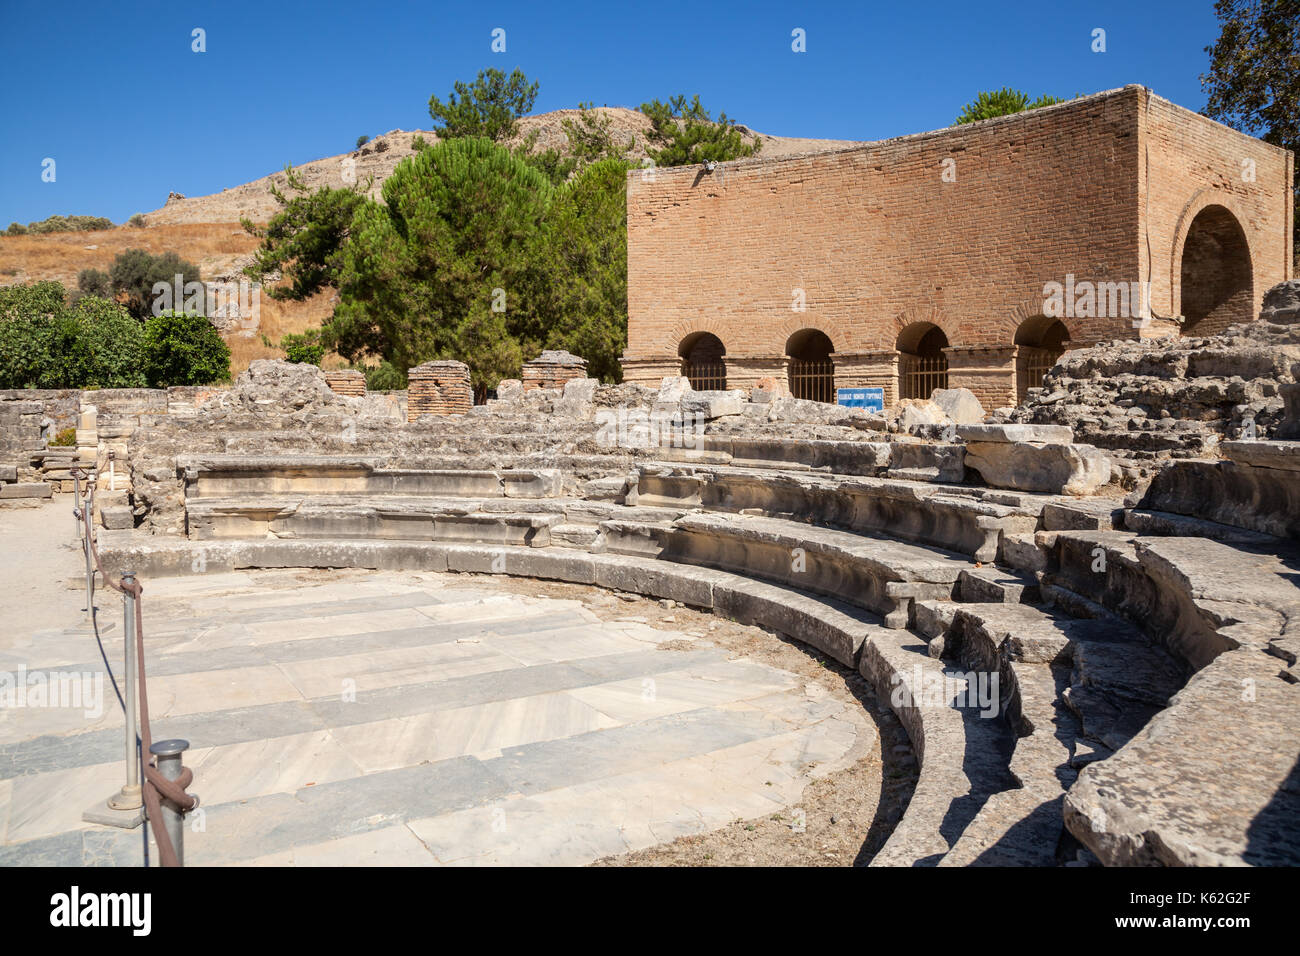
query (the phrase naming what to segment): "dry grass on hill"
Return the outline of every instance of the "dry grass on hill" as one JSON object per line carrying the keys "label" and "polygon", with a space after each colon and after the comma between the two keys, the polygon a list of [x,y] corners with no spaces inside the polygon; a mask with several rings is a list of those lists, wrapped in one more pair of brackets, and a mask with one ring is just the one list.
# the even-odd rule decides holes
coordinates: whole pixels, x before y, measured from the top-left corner
{"label": "dry grass on hill", "polygon": [[[100,231],[0,237],[0,286],[56,279],[70,289],[76,288],[78,272],[90,268],[107,271],[118,254],[130,248],[142,248],[155,254],[171,251],[198,265],[204,279],[239,273],[243,260],[255,250],[259,240],[247,234],[237,222],[171,224],[139,228],[126,226]],[[265,294],[260,297],[260,324],[250,337],[236,332],[224,336],[232,352],[232,373],[237,376],[256,358],[284,358],[284,351],[264,345],[262,335],[277,343],[285,333],[297,333],[318,326],[333,313],[334,293],[325,292],[303,302],[277,302]],[[330,356],[324,364],[331,368],[343,364],[338,356]]]}

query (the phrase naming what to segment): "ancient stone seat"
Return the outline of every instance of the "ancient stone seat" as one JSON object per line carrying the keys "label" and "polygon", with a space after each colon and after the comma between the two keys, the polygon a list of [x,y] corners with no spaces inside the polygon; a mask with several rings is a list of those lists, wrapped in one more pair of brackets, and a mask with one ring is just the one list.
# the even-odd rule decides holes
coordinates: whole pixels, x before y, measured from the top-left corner
{"label": "ancient stone seat", "polygon": [[1030,495],[1008,495],[988,489],[934,484],[896,479],[777,473],[734,467],[680,467],[648,464],[639,466],[637,482],[628,499],[640,503],[787,517],[871,533],[876,533],[968,554],[980,562],[996,560],[1002,536],[1036,531],[1043,506],[1053,499]]}

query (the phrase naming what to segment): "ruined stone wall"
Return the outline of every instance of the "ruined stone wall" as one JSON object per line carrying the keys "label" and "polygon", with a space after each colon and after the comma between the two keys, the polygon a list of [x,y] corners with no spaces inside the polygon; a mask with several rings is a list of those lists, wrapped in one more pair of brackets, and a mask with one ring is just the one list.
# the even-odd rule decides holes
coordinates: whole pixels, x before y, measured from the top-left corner
{"label": "ruined stone wall", "polygon": [[[1138,283],[1154,275],[1153,290],[1168,312],[1174,221],[1248,157],[1256,160],[1256,179],[1231,188],[1252,248],[1281,249],[1289,234],[1283,211],[1291,207],[1286,154],[1160,100],[1141,87],[1133,86],[1022,114],[815,155],[720,164],[712,173],[699,166],[628,173],[629,341],[623,364],[628,381],[652,383],[679,370],[681,344],[692,333],[713,333],[725,346],[727,386],[749,388],[764,376],[787,376],[786,343],[800,329],[818,329],[832,340],[836,386],[885,385],[887,402],[897,396],[899,334],[932,323],[947,336],[948,386],[970,388],[988,408],[1016,402],[1016,334],[1023,321],[1043,314],[1047,282]],[[1117,314],[1062,317],[1073,347],[1121,337],[1136,338],[1137,302]],[[1256,258],[1255,296],[1287,275],[1279,253]],[[1143,230],[1148,158],[1153,253],[1148,257]]]}

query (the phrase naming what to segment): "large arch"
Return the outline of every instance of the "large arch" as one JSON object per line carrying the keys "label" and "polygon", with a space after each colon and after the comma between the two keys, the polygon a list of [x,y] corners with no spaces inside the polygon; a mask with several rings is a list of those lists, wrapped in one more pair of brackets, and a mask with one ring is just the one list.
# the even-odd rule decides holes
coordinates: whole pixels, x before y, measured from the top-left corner
{"label": "large arch", "polygon": [[834,349],[832,341],[823,331],[813,328],[804,328],[793,333],[787,340],[784,348],[788,361],[788,382],[791,395],[796,398],[829,403],[835,402],[834,369],[832,356]]}
{"label": "large arch", "polygon": [[681,359],[681,375],[689,379],[693,390],[722,390],[726,388],[726,347],[718,336],[709,331],[696,331],[683,338],[678,347],[678,354]]}
{"label": "large arch", "polygon": [[1013,342],[1016,346],[1016,403],[1023,402],[1029,388],[1040,387],[1045,374],[1069,347],[1070,334],[1065,324],[1059,319],[1038,315],[1026,319],[1017,326]]}
{"label": "large arch", "polygon": [[901,329],[896,342],[896,349],[899,353],[899,383],[898,394],[900,399],[928,399],[936,388],[948,388],[948,361],[944,350],[950,345],[947,336],[939,326],[929,322],[914,322]]}
{"label": "large arch", "polygon": [[1201,335],[1219,332],[1231,325],[1254,319],[1253,267],[1247,237],[1236,215],[1224,205],[1207,204],[1190,220],[1177,259],[1175,272],[1179,282],[1179,312],[1184,317],[1183,332]]}

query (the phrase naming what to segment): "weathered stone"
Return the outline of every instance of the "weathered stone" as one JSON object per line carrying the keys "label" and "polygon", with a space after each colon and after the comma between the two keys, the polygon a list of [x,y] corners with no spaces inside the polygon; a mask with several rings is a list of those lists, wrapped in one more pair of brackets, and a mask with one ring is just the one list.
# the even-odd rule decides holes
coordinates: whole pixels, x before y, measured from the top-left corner
{"label": "weathered stone", "polygon": [[134,516],[131,508],[126,505],[112,505],[100,507],[101,523],[104,528],[110,530],[117,530],[130,529],[134,527]]}
{"label": "weathered stone", "polygon": [[1259,318],[1263,321],[1279,324],[1289,324],[1300,323],[1300,280],[1293,279],[1274,286],[1265,293]]}
{"label": "weathered stone", "polygon": [[687,394],[681,399],[681,407],[684,415],[700,415],[709,420],[725,416],[740,414],[746,401],[743,390],[730,390],[728,391],[694,391]]}
{"label": "weathered stone", "polygon": [[965,388],[954,388],[952,389],[937,389],[932,392],[931,401],[940,408],[947,418],[959,425],[983,423],[985,416],[985,410],[973,392]]}
{"label": "weathered stone", "polygon": [[965,460],[966,467],[978,472],[986,483],[998,487],[1029,491],[1076,495],[1093,494],[1111,480],[1111,459],[1100,450],[1088,445],[1048,444],[1026,442],[968,441]]}
{"label": "weathered stone", "polygon": [[0,465],[0,482],[17,482],[17,465]]}
{"label": "weathered stone", "polygon": [[680,404],[683,398],[692,391],[690,380],[683,376],[668,376],[663,378],[655,400],[656,404],[669,405]]}
{"label": "weathered stone", "polygon": [[524,390],[522,381],[518,379],[504,379],[498,382],[496,391],[498,400],[508,402],[512,402],[522,398]]}
{"label": "weathered stone", "polygon": [[1047,443],[1070,443],[1074,441],[1073,431],[1067,427],[1054,425],[1000,424],[972,424],[957,426],[957,436],[968,442],[993,443],[1019,443],[1024,442]]}
{"label": "weathered stone", "polygon": [[1297,865],[1300,861],[1300,832],[1295,825],[1300,809],[1294,746],[1277,746],[1280,741],[1293,741],[1300,722],[1300,697],[1294,685],[1278,678],[1276,665],[1256,651],[1228,651],[1194,675],[1168,708],[1158,713],[1116,755],[1085,767],[1065,798],[1064,817],[1069,831],[1108,866],[1152,865],[1212,866],[1231,865]]}
{"label": "weathered stone", "polygon": [[943,409],[933,400],[902,400],[895,408],[897,427],[899,431],[907,432],[918,426],[929,425],[949,425],[950,420]]}

